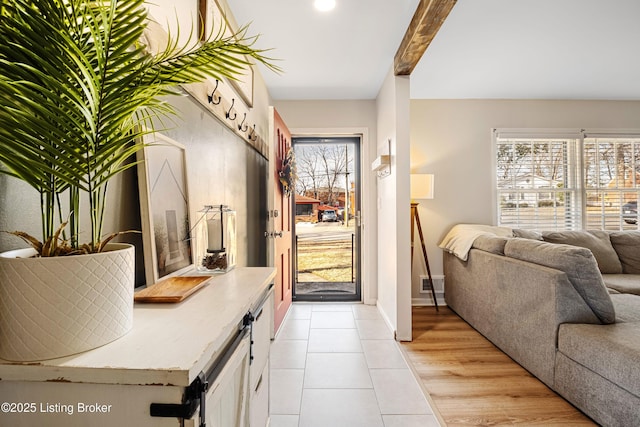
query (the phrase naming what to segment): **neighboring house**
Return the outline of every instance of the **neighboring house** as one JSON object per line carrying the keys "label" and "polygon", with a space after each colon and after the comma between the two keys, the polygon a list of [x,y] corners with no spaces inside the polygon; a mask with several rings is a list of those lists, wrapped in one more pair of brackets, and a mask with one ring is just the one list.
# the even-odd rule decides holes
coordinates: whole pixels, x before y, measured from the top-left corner
{"label": "neighboring house", "polygon": [[336,212],[337,208],[333,206],[322,204],[320,200],[305,196],[299,195],[295,195],[296,209],[296,223],[301,222],[317,222],[322,221],[323,212],[330,210]]}
{"label": "neighboring house", "polygon": [[[338,187],[333,187],[333,197],[330,197],[330,193],[328,187],[321,187],[315,192],[310,190],[306,192],[304,197],[312,199],[314,198],[329,206],[329,208],[337,211],[342,215],[347,204],[345,203],[346,197],[344,188]],[[351,188],[348,194],[348,210],[351,217],[355,216],[355,182],[350,182]],[[296,205],[298,204],[297,199],[303,196],[297,196],[296,201]]]}
{"label": "neighboring house", "polygon": [[314,222],[318,221],[318,208],[320,205],[320,200],[305,196],[301,195],[295,195],[296,207],[296,222]]}
{"label": "neighboring house", "polygon": [[[512,188],[516,189],[516,192],[508,193],[504,194],[503,202],[521,205],[534,206],[548,202],[552,202],[555,198],[552,192],[539,192],[540,189],[556,189],[563,181],[543,177],[535,174],[525,174],[515,178],[515,184]],[[525,190],[533,190],[529,192]]]}
{"label": "neighboring house", "polygon": [[334,208],[339,207],[344,207],[345,193],[344,188],[338,187],[333,187],[332,191],[327,187],[321,187],[316,190],[317,191],[309,190],[305,192],[305,196],[315,198],[319,200],[328,205],[333,205]]}

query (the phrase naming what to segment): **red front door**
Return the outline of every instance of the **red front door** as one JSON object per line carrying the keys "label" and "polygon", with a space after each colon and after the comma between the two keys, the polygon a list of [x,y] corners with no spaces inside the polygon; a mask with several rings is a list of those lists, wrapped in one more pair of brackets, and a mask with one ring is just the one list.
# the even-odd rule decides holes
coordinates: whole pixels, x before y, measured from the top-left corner
{"label": "red front door", "polygon": [[269,146],[269,170],[273,184],[272,192],[273,196],[272,209],[270,213],[270,236],[272,243],[273,264],[277,271],[275,281],[275,300],[274,331],[278,330],[292,302],[292,282],[291,269],[292,247],[291,224],[291,195],[286,192],[284,186],[286,182],[286,164],[285,159],[291,147],[291,134],[275,108],[270,107],[270,126],[271,140]]}

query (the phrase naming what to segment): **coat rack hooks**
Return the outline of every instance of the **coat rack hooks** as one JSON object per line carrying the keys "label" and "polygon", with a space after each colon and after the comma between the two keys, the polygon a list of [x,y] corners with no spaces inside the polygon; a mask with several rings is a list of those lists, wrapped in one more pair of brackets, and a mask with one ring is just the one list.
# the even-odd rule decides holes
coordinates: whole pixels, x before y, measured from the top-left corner
{"label": "coat rack hooks", "polygon": [[238,126],[238,130],[242,132],[246,132],[248,129],[248,124],[245,125],[244,123],[246,119],[247,115],[247,113],[244,113],[244,115],[242,121]]}
{"label": "coat rack hooks", "polygon": [[216,83],[215,87],[212,92],[211,95],[208,95],[208,102],[211,104],[216,105],[220,104],[221,100],[221,96],[218,96],[216,100],[215,95],[215,94],[218,88],[219,82],[218,78],[217,80],[216,78]]}
{"label": "coat rack hooks", "polygon": [[227,119],[234,120],[236,119],[237,115],[238,114],[234,112],[234,113],[233,117],[230,116],[235,102],[235,98],[232,98],[232,102],[230,107],[228,111],[227,111],[225,115]]}
{"label": "coat rack hooks", "polygon": [[254,124],[251,129],[251,130],[248,135],[249,140],[252,141],[256,141],[257,139],[257,135],[255,131],[255,127],[256,125]]}

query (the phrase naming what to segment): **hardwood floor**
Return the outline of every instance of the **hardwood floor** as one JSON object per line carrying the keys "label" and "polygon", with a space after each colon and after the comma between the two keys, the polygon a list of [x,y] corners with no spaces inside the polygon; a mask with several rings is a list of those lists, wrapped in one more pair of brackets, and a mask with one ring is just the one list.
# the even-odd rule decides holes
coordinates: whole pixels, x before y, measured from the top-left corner
{"label": "hardwood floor", "polygon": [[446,426],[595,426],[591,420],[504,354],[447,307],[441,307],[438,313],[434,307],[413,307],[413,342],[400,344],[412,364]]}

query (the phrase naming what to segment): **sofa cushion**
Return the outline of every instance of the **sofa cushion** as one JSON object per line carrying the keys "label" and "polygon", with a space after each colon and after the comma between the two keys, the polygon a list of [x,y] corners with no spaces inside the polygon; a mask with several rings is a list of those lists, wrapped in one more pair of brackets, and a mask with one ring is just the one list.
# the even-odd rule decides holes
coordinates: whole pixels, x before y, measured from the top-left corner
{"label": "sofa cushion", "polygon": [[596,260],[601,273],[608,274],[618,274],[623,272],[621,263],[616,252],[613,247],[608,232],[596,230],[590,231],[572,231],[542,232],[543,240],[548,242],[565,244],[582,247],[591,250]]}
{"label": "sofa cushion", "polygon": [[510,239],[505,246],[505,255],[514,258],[553,268],[565,272],[571,283],[575,289],[601,322],[606,324],[615,322],[615,311],[609,294],[604,284],[595,259],[591,251],[585,248],[561,244],[555,244],[527,239]]}
{"label": "sofa cushion", "polygon": [[473,241],[472,248],[478,249],[495,254],[504,255],[504,248],[508,238],[498,236],[484,235],[480,235]]}
{"label": "sofa cushion", "polygon": [[640,274],[605,274],[602,276],[606,287],[614,290],[620,293],[640,295]]}
{"label": "sofa cushion", "polygon": [[612,294],[611,297],[616,313],[616,322],[638,322],[638,327],[640,327],[640,296],[629,294]]}
{"label": "sofa cushion", "polygon": [[622,231],[618,232],[610,232],[610,239],[613,247],[621,261],[623,273],[630,274],[640,274],[640,231]]}
{"label": "sofa cushion", "polygon": [[542,235],[540,232],[535,231],[531,230],[519,229],[513,229],[513,235],[514,237],[531,239],[534,240],[543,240]]}
{"label": "sofa cushion", "polygon": [[610,325],[576,324],[560,324],[558,339],[558,350],[566,356],[619,386],[636,396],[640,396],[640,345],[640,323],[617,323]]}

